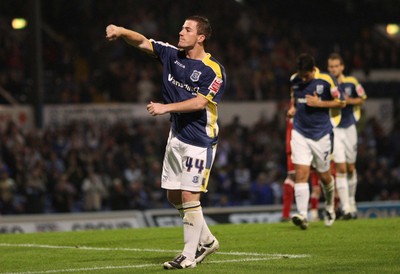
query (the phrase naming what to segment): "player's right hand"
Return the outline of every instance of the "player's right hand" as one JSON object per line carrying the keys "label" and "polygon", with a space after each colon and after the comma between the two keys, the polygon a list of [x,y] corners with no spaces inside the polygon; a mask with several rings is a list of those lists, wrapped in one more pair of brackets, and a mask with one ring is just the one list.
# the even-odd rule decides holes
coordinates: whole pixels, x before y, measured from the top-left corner
{"label": "player's right hand", "polygon": [[116,40],[120,35],[120,27],[116,26],[112,24],[111,24],[106,27],[106,39],[110,41]]}

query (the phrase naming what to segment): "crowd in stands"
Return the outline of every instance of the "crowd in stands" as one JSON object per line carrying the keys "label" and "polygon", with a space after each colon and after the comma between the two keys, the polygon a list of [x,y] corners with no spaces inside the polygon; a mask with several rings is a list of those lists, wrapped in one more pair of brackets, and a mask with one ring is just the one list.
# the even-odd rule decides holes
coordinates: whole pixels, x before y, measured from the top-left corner
{"label": "crowd in stands", "polygon": [[[29,214],[36,213],[69,212],[163,208],[170,208],[163,191],[160,187],[161,167],[165,144],[170,124],[153,119],[146,121],[137,121],[130,123],[119,123],[109,126],[91,123],[74,123],[57,128],[51,127],[41,130],[22,131],[12,122],[1,132],[0,149],[1,153],[0,172],[0,214]],[[202,202],[204,206],[272,205],[281,203],[282,181],[286,173],[285,148],[284,114],[282,110],[271,122],[261,118],[252,126],[243,126],[238,117],[221,128],[220,141],[209,184],[209,191]],[[400,146],[398,142],[400,133],[398,125],[387,135],[373,118],[359,125],[359,151],[357,167],[359,182],[357,196],[358,201],[400,200]]]}
{"label": "crowd in stands", "polygon": [[[376,35],[370,25],[350,24],[332,25],[330,20],[317,24],[291,16],[278,16],[271,1],[246,1],[258,4],[243,6],[242,1],[160,1],[156,0],[138,1],[119,0],[85,1],[62,1],[42,0],[43,12],[43,28],[44,104],[64,104],[122,102],[146,102],[160,99],[160,65],[148,56],[132,49],[121,41],[113,43],[105,42],[105,28],[110,22],[140,31],[148,37],[176,44],[178,33],[186,16],[196,13],[205,14],[210,18],[214,31],[208,50],[225,66],[228,76],[228,84],[223,101],[288,100],[288,80],[294,69],[294,60],[299,53],[310,52],[316,57],[317,63],[324,71],[326,56],[334,50],[342,53],[348,70],[363,69],[367,76],[371,69],[400,67],[400,46]],[[160,189],[160,173],[169,124],[152,120],[104,125],[89,123],[75,123],[59,128],[47,128],[24,131],[12,122],[0,129],[0,214],[10,214],[163,208],[171,206],[166,202],[164,191]],[[251,127],[242,125],[239,118],[221,127],[220,143],[210,180],[209,191],[202,202],[206,206],[279,204],[281,200],[281,182],[286,175],[284,113],[278,113],[276,119],[269,121],[261,119]],[[391,132],[386,133],[374,119],[359,125],[359,152],[357,165],[359,177],[358,201],[400,200],[400,146],[398,142],[400,133],[399,114],[395,113],[395,124]],[[13,30],[0,18],[0,86],[11,94],[21,104],[32,104],[36,98],[33,82],[31,31],[27,30]],[[367,89],[368,97],[381,95],[393,87]],[[25,4],[13,1],[12,5],[19,6]],[[333,33],[341,33],[337,40]],[[9,103],[1,97],[0,103]]]}

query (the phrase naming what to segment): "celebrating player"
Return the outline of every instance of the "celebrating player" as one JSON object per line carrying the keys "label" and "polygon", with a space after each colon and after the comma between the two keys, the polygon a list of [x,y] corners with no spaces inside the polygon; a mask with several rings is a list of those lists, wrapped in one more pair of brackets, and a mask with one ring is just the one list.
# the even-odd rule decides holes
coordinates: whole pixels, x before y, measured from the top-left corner
{"label": "celebrating player", "polygon": [[345,67],[342,57],[336,53],[332,53],[328,59],[328,70],[331,75],[336,78],[340,86],[344,92],[346,103],[346,107],[342,109],[341,120],[338,126],[334,130],[334,146],[333,157],[336,167],[336,185],[342,208],[344,219],[357,218],[357,211],[355,198],[357,181],[357,174],[355,166],[357,151],[357,137],[356,123],[360,117],[360,107],[367,97],[363,88],[356,78],[349,76],[345,76],[343,73]]}
{"label": "celebrating player", "polygon": [[179,41],[177,47],[151,39],[149,40],[140,33],[113,25],[106,26],[106,38],[111,41],[121,37],[129,44],[156,57],[163,66],[163,80],[162,89],[163,103],[150,102],[147,106],[148,113],[154,116],[170,113],[171,127],[164,158],[162,176],[162,188],[166,189],[169,202],[178,210],[183,219],[184,237],[184,247],[182,253],[173,259],[163,264],[165,269],[172,269],[193,268],[208,255],[216,251],[219,247],[219,243],[209,229],[204,219],[200,199],[201,193],[206,191],[211,168],[214,160],[218,137],[218,117],[217,106],[221,99],[225,86],[226,78],[224,69],[210,54],[205,51],[205,47],[211,35],[211,27],[208,19],[200,16],[191,16],[186,19],[179,34]]}
{"label": "celebrating player", "polygon": [[334,179],[331,174],[330,167],[330,160],[332,145],[332,141],[333,125],[337,125],[340,120],[340,109],[345,106],[344,96],[337,86],[335,81],[330,75],[321,73],[315,65],[314,58],[308,54],[302,54],[296,59],[297,71],[290,79],[291,85],[291,90],[295,105],[296,111],[294,117],[291,142],[292,156],[292,160],[295,166],[295,199],[298,213],[292,216],[293,223],[303,229],[307,229],[308,226],[307,217],[310,194],[308,179],[309,179],[310,169],[311,164],[313,164],[321,179],[322,183],[322,188],[325,195],[325,213],[324,220],[326,226],[331,226],[335,220],[334,203]]}

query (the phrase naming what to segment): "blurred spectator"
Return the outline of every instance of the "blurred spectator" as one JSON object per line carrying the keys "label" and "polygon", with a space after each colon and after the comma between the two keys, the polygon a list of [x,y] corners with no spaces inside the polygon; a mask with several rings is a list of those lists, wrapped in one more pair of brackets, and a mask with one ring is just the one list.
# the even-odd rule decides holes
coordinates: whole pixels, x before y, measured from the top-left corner
{"label": "blurred spectator", "polygon": [[11,214],[15,213],[14,208],[14,196],[17,190],[16,185],[14,179],[9,176],[9,170],[7,166],[2,162],[0,160],[0,213],[4,215]]}
{"label": "blurred spectator", "polygon": [[266,173],[262,172],[260,172],[255,181],[252,184],[250,189],[251,197],[251,203],[254,205],[262,205],[273,204],[274,202],[274,194],[273,190],[270,185],[271,183],[270,179]]}
{"label": "blurred spectator", "polygon": [[165,207],[168,203],[165,198],[164,191],[161,187],[161,164],[159,160],[155,159],[148,164],[148,168],[147,171],[145,175],[145,183],[146,189],[147,189],[150,196],[151,202],[151,207],[156,208],[161,208]]}
{"label": "blurred spectator", "polygon": [[146,71],[144,69],[140,75],[140,78],[137,83],[136,89],[138,94],[138,98],[137,101],[143,103],[148,103],[152,98],[153,100],[154,96],[155,91],[156,93],[157,87],[150,77],[149,73]]}
{"label": "blurred spectator", "polygon": [[71,212],[73,211],[74,203],[74,197],[76,193],[76,190],[72,184],[68,181],[68,177],[66,174],[62,174],[58,179],[54,187],[54,190],[52,195],[52,199],[53,205],[55,212]]}
{"label": "blurred spectator", "polygon": [[129,184],[128,188],[130,195],[130,204],[131,204],[130,208],[133,209],[138,209],[140,210],[149,209],[151,205],[150,206],[149,200],[150,202],[150,195],[147,190],[144,186],[142,181],[140,180],[135,180],[137,181],[133,181]]}
{"label": "blurred spectator", "polygon": [[109,191],[110,195],[110,204],[111,210],[125,210],[130,209],[130,197],[128,192],[123,182],[120,178],[115,178],[113,181]]}
{"label": "blurred spectator", "polygon": [[98,211],[102,209],[102,202],[104,198],[108,195],[107,191],[102,181],[100,176],[95,171],[92,167],[88,167],[87,172],[87,176],[84,178],[82,186],[83,198],[83,211]]}
{"label": "blurred spectator", "polygon": [[244,162],[242,162],[235,168],[234,169],[233,175],[234,181],[234,188],[231,190],[234,191],[235,200],[241,201],[244,204],[250,203],[250,196],[251,178],[251,174],[250,169],[246,166]]}
{"label": "blurred spectator", "polygon": [[47,179],[45,171],[41,162],[37,162],[39,163],[33,167],[30,174],[27,178],[25,189],[26,197],[26,213],[35,214],[41,213],[45,213],[46,198],[47,186],[46,188]]}

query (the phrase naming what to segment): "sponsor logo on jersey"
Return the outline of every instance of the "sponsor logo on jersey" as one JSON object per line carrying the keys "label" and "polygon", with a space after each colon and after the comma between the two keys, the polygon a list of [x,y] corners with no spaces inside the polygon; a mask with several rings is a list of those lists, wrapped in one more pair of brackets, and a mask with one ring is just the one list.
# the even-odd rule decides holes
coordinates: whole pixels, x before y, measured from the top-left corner
{"label": "sponsor logo on jersey", "polygon": [[297,98],[296,101],[296,103],[307,103],[307,102],[306,98]]}
{"label": "sponsor logo on jersey", "polygon": [[190,78],[193,82],[197,82],[199,80],[201,73],[200,71],[194,70],[191,75]]}
{"label": "sponsor logo on jersey", "polygon": [[214,97],[219,90],[223,82],[223,80],[221,78],[215,77],[208,89],[210,90],[210,94]]}
{"label": "sponsor logo on jersey", "polygon": [[175,64],[182,68],[185,68],[185,65],[181,63],[177,60],[175,60],[174,64]]}
{"label": "sponsor logo on jersey", "polygon": [[356,88],[356,91],[359,97],[361,97],[365,96],[365,92],[364,88],[360,85],[359,84]]}
{"label": "sponsor logo on jersey", "polygon": [[168,81],[172,83],[174,85],[178,87],[186,90],[190,92],[192,92],[193,95],[196,95],[199,90],[199,87],[194,87],[190,86],[187,84],[182,83],[178,81],[170,74],[168,76]]}

